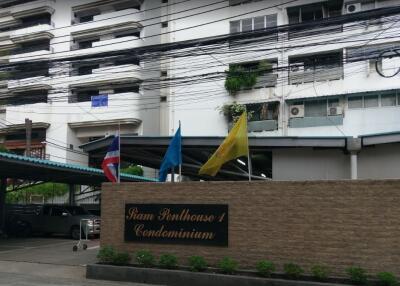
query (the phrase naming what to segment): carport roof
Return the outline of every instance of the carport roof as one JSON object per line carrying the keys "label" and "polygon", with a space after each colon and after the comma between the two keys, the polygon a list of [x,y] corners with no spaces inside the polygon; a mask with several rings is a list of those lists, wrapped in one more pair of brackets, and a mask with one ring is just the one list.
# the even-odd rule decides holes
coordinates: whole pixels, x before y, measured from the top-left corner
{"label": "carport roof", "polygon": [[[103,182],[108,182],[102,170],[75,164],[68,164],[34,158],[7,153],[0,152],[0,175],[4,178],[9,178],[39,181],[44,181],[62,183],[81,185],[99,185]],[[125,174],[121,174],[121,181],[130,182],[154,182],[156,180],[139,176]]]}

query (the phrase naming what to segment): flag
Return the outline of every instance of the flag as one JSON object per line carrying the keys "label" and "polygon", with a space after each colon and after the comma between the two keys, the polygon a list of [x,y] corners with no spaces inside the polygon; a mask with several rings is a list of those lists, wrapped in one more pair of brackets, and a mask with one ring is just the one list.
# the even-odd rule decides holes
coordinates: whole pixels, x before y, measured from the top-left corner
{"label": "flag", "polygon": [[223,142],[216,151],[211,157],[201,168],[199,172],[200,175],[206,175],[215,176],[223,165],[227,162],[242,156],[248,156],[249,149],[248,146],[247,118],[247,112],[244,112],[234,126],[228,135]]}
{"label": "flag", "polygon": [[119,178],[118,176],[120,159],[120,146],[119,142],[120,138],[119,136],[116,136],[109,147],[106,155],[102,163],[102,168],[106,177],[112,182],[118,182]]}
{"label": "flag", "polygon": [[171,168],[179,165],[182,164],[181,145],[181,127],[179,126],[178,130],[177,130],[175,135],[172,139],[170,143],[159,170],[159,181],[161,182],[165,182],[167,177],[168,172]]}

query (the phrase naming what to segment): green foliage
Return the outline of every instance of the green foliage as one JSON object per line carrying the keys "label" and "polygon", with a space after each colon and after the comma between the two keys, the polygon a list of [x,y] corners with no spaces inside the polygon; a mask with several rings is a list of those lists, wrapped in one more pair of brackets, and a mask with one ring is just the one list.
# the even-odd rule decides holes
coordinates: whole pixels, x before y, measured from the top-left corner
{"label": "green foliage", "polygon": [[113,263],[113,262],[116,252],[112,246],[104,246],[102,247],[101,247],[97,255],[99,262],[104,263]]}
{"label": "green foliage", "polygon": [[[235,123],[246,110],[246,106],[242,104],[236,103],[238,102],[234,102],[231,104],[226,104],[219,108],[220,112],[221,113],[226,117],[227,117],[229,122],[231,122]],[[247,113],[248,119],[249,121],[252,117],[254,112],[252,111]]]}
{"label": "green foliage", "polygon": [[126,252],[117,252],[119,253],[115,253],[112,260],[112,264],[119,265],[128,265],[131,260],[131,256]]}
{"label": "green foliage", "polygon": [[45,200],[49,199],[53,197],[62,196],[69,192],[68,186],[64,184],[52,183],[44,183],[36,186],[28,187],[22,190],[14,192],[8,192],[6,198],[6,203],[17,203],[23,201],[33,195],[43,196]]}
{"label": "green foliage", "polygon": [[0,145],[0,152],[5,153],[13,153],[7,149],[4,145]]}
{"label": "green foliage", "polygon": [[329,276],[329,271],[328,267],[320,265],[314,265],[311,269],[311,271],[314,277],[320,281],[326,281]]}
{"label": "green foliage", "polygon": [[135,165],[130,165],[129,167],[121,169],[121,173],[130,174],[130,175],[143,176],[143,168],[139,166]]}
{"label": "green foliage", "polygon": [[393,273],[387,272],[379,272],[377,276],[379,281],[379,285],[382,286],[394,286],[399,285],[398,281],[396,277]]}
{"label": "green foliage", "polygon": [[270,277],[271,275],[275,270],[275,265],[270,261],[266,260],[262,260],[257,263],[256,268],[259,275],[265,277]]}
{"label": "green foliage", "polygon": [[304,271],[299,265],[292,263],[286,263],[288,264],[284,264],[284,273],[289,277],[293,279],[298,279],[304,272]]}
{"label": "green foliage", "polygon": [[231,95],[235,95],[239,91],[242,89],[249,89],[253,87],[257,82],[257,78],[262,75],[272,70],[272,66],[267,60],[263,60],[259,62],[257,69],[249,70],[251,69],[245,69],[241,64],[230,65],[229,69],[230,70],[226,71],[227,76],[225,82],[225,88]]}
{"label": "green foliage", "polygon": [[153,267],[155,264],[155,258],[153,254],[149,251],[145,250],[141,250],[136,253],[136,260],[139,265],[145,267]]}
{"label": "green foliage", "polygon": [[207,267],[207,263],[203,257],[199,256],[193,256],[189,257],[188,261],[190,269],[190,271],[196,272],[200,272],[206,270]]}
{"label": "green foliage", "polygon": [[219,261],[218,266],[218,267],[223,273],[228,274],[232,274],[236,272],[238,267],[238,262],[229,257],[225,257]]}
{"label": "green foliage", "polygon": [[161,268],[170,269],[176,269],[178,264],[178,260],[176,256],[174,255],[168,254],[165,254],[161,255],[159,260],[159,264]]}
{"label": "green foliage", "polygon": [[360,267],[350,267],[346,269],[346,273],[347,273],[352,283],[358,285],[362,285],[366,284],[367,280],[367,278],[366,271]]}

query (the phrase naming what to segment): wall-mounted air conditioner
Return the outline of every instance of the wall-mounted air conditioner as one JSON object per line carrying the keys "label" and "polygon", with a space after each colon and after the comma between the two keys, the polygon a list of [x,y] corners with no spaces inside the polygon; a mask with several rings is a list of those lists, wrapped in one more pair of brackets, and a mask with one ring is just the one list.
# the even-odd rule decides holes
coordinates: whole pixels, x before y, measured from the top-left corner
{"label": "wall-mounted air conditioner", "polygon": [[357,2],[358,3],[350,3],[346,5],[346,13],[349,14],[361,12],[362,8],[361,3]]}
{"label": "wall-mounted air conditioner", "polygon": [[329,107],[328,110],[328,116],[332,116],[341,115],[343,114],[343,110],[342,107]]}
{"label": "wall-mounted air conditioner", "polygon": [[289,112],[290,118],[299,118],[304,117],[304,105],[291,105],[290,108]]}

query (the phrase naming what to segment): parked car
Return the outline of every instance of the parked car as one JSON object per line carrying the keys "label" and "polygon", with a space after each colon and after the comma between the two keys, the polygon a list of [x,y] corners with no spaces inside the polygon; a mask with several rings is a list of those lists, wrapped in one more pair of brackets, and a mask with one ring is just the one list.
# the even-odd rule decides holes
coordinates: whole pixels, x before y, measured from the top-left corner
{"label": "parked car", "polygon": [[[91,214],[81,207],[77,206],[53,205],[8,205],[6,208],[6,223],[9,234],[13,235],[26,237],[34,233],[39,233],[49,235],[56,234],[67,235],[75,239],[79,239],[81,230],[83,235],[93,236],[100,234],[100,217]],[[82,231],[80,228],[81,219],[82,221]]]}

